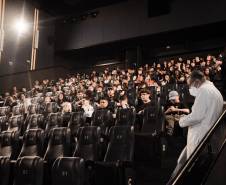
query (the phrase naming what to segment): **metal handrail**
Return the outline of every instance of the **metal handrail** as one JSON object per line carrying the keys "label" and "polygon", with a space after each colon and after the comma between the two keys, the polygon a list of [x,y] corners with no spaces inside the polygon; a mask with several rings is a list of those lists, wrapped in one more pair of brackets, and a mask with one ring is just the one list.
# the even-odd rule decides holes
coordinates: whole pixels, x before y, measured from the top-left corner
{"label": "metal handrail", "polygon": [[222,119],[226,113],[226,110],[223,111],[223,112],[216,122],[206,134],[197,147],[195,151],[194,151],[190,157],[180,169],[176,176],[171,179],[167,184],[168,185],[176,185],[177,181],[182,177],[189,167],[191,167],[193,163],[197,160],[197,157],[202,150],[206,145],[206,144],[211,136],[215,133],[214,132],[217,128],[221,122]]}

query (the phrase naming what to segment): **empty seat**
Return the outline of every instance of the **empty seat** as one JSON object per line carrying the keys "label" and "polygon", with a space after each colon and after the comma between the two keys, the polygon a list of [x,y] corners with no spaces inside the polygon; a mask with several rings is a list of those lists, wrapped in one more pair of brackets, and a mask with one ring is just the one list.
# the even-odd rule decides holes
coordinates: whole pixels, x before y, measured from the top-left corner
{"label": "empty seat", "polygon": [[134,106],[138,105],[137,104],[137,93],[135,88],[130,88],[129,90],[128,88],[126,95],[127,93],[128,101],[129,105]]}
{"label": "empty seat", "polygon": [[47,103],[45,107],[45,113],[49,114],[50,113],[56,113],[58,110],[58,104],[55,102],[49,102],[51,103]]}
{"label": "empty seat", "polygon": [[0,156],[5,156],[10,158],[11,159],[16,159],[18,155],[19,149],[19,136],[18,132],[12,131],[3,131],[0,135]]}
{"label": "empty seat", "polygon": [[9,118],[8,123],[8,130],[12,131],[16,131],[20,133],[21,133],[21,130],[23,125],[23,121],[24,119],[22,115],[15,115],[17,116],[13,116]]}
{"label": "empty seat", "polygon": [[31,103],[34,104],[40,103],[43,102],[44,98],[45,97],[42,97],[41,93],[40,96],[33,97],[31,100]]}
{"label": "empty seat", "polygon": [[47,168],[45,168],[45,176],[44,178],[45,184],[51,184],[51,170],[53,162],[59,157],[68,157],[72,156],[71,153],[71,145],[70,147],[71,141],[70,143],[71,138],[70,129],[68,128],[52,128],[48,135],[49,135],[48,138],[49,138],[48,145],[46,152],[44,156],[44,160],[47,161]]}
{"label": "empty seat", "polygon": [[116,119],[116,125],[134,125],[136,117],[136,112],[134,108],[129,108],[125,109],[119,108],[118,110],[117,108]]}
{"label": "empty seat", "polygon": [[149,133],[155,135],[159,135],[157,134],[161,133],[163,125],[162,116],[164,116],[160,114],[159,110],[157,110],[155,106],[150,106],[144,109],[143,119],[143,123],[141,131],[144,133]]}
{"label": "empty seat", "polygon": [[27,127],[25,128],[30,129],[44,128],[44,116],[41,114],[33,114],[33,116],[32,114],[28,120]]}
{"label": "empty seat", "polygon": [[129,126],[115,126],[110,129],[110,139],[107,150],[104,160],[106,162],[128,161],[133,161],[134,147],[134,128]]}
{"label": "empty seat", "polygon": [[0,107],[0,116],[4,116],[9,114],[10,110],[10,107],[6,106],[4,107]]}
{"label": "empty seat", "polygon": [[95,161],[100,160],[101,157],[100,142],[101,137],[100,132],[100,127],[92,126],[88,126],[86,127],[82,127],[80,132],[79,133],[78,141],[77,146],[75,150],[74,155],[76,157],[84,158],[86,160],[90,160]]}
{"label": "empty seat", "polygon": [[7,185],[9,184],[10,172],[10,159],[11,158],[7,157],[0,156],[0,185]]}
{"label": "empty seat", "polygon": [[63,127],[67,127],[71,118],[71,114],[72,115],[70,112],[64,112],[66,113],[61,113],[62,121],[62,125]]}
{"label": "empty seat", "polygon": [[0,132],[4,131],[8,129],[8,123],[7,120],[8,122],[7,116],[0,116]]}
{"label": "empty seat", "polygon": [[70,146],[71,133],[69,128],[54,128],[49,132],[49,136],[48,146],[45,154],[44,159],[50,163],[52,163],[59,157],[67,157],[71,155]]}
{"label": "empty seat", "polygon": [[62,115],[58,113],[50,113],[47,118],[46,126],[45,131],[48,132],[53,128],[60,127],[62,127],[63,123]]}
{"label": "empty seat", "polygon": [[115,126],[110,129],[110,140],[108,146],[108,147],[104,160],[104,162],[96,162],[94,166],[94,173],[93,178],[92,180],[93,184],[104,185],[107,183],[109,185],[123,185],[129,183],[127,182],[133,183],[134,174],[133,169],[134,144],[134,131],[133,127],[125,126]]}
{"label": "empty seat", "polygon": [[44,137],[44,131],[41,129],[30,129],[25,132],[23,138],[23,145],[21,151],[19,155],[19,157],[28,156],[39,156],[41,157],[43,153]]}
{"label": "empty seat", "polygon": [[107,135],[108,135],[108,132],[111,126],[113,126],[113,117],[111,112],[109,111],[111,110],[105,109],[96,109],[98,110],[94,111],[92,121],[92,126],[97,126],[101,127],[101,133]]}
{"label": "empty seat", "polygon": [[24,114],[24,108],[23,104],[18,104],[20,105],[13,106],[12,110],[13,116],[17,115],[21,115]]}
{"label": "empty seat", "polygon": [[81,127],[85,125],[85,119],[84,112],[73,112],[71,116],[71,118],[69,122],[68,126],[71,130],[71,135],[73,136],[77,136],[78,130]]}
{"label": "empty seat", "polygon": [[28,106],[28,111],[29,115],[34,114],[38,114],[40,109],[40,105],[38,104],[34,104],[34,103]]}
{"label": "empty seat", "polygon": [[65,157],[63,158],[58,158],[54,163],[52,169],[52,184],[55,185],[84,185],[85,179],[85,163],[83,159],[74,157]]}
{"label": "empty seat", "polygon": [[43,161],[40,157],[34,156],[28,156],[20,158],[16,161],[15,168],[14,181],[14,185],[43,185],[43,180],[44,166]]}

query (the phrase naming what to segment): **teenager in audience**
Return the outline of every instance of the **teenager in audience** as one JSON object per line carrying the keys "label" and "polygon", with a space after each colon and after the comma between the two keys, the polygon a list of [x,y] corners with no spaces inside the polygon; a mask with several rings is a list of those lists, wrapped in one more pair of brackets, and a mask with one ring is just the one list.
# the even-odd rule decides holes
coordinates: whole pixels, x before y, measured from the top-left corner
{"label": "teenager in audience", "polygon": [[150,106],[151,106],[151,92],[147,89],[142,89],[140,92],[140,97],[142,102],[138,106],[137,108],[138,114],[142,114],[144,109]]}
{"label": "teenager in audience", "polygon": [[179,94],[177,91],[171,91],[169,94],[169,100],[165,107],[165,111],[166,127],[166,131],[169,136],[176,135],[180,134],[177,132],[176,134],[175,128],[178,128],[179,120],[181,116],[185,115],[190,113],[190,110],[180,101]]}

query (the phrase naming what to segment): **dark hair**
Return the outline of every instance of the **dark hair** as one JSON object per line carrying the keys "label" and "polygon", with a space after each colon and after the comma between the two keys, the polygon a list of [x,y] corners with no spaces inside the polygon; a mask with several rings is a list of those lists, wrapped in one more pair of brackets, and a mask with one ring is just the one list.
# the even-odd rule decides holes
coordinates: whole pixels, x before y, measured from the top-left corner
{"label": "dark hair", "polygon": [[192,81],[198,80],[202,81],[206,78],[205,77],[202,71],[198,70],[195,70],[191,72],[191,76],[190,77]]}
{"label": "dark hair", "polygon": [[108,97],[106,96],[102,96],[99,100],[99,101],[103,100],[107,100],[108,102]]}
{"label": "dark hair", "polygon": [[119,100],[122,101],[127,99],[127,97],[128,96],[124,95],[120,97]]}
{"label": "dark hair", "polygon": [[203,72],[199,70],[196,70],[192,71],[192,72],[190,76],[190,83],[192,83],[196,81],[197,80],[202,81],[200,82],[204,82],[205,81],[205,77]]}
{"label": "dark hair", "polygon": [[145,88],[141,90],[139,94],[141,95],[142,94],[146,93],[147,94],[151,94],[150,90],[149,90]]}

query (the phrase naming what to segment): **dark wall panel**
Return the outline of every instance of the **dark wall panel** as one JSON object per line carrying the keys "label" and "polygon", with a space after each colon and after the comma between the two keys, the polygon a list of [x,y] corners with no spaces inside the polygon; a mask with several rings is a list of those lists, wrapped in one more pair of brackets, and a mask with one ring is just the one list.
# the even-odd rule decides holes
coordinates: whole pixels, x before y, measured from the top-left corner
{"label": "dark wall panel", "polygon": [[29,89],[31,88],[35,80],[42,80],[44,79],[55,80],[60,77],[66,77],[67,74],[69,74],[69,70],[66,69],[61,67],[57,67],[53,68],[48,68],[40,70],[30,72],[25,72],[17,73],[9,75],[0,76],[0,93],[2,93],[11,90],[13,86],[17,86],[19,88],[25,87]]}
{"label": "dark wall panel", "polygon": [[218,0],[214,1],[210,0],[202,0],[198,1],[194,0],[186,1],[188,0],[173,0],[170,6],[170,13],[165,15],[150,18],[148,15],[148,0],[130,0],[128,1],[98,9],[99,15],[95,18],[89,18],[81,22],[68,25],[59,24],[57,27],[57,43],[56,50],[76,49],[125,39],[148,35],[169,31],[192,27],[205,24],[223,21],[226,20],[226,0]]}

